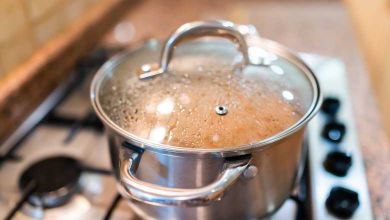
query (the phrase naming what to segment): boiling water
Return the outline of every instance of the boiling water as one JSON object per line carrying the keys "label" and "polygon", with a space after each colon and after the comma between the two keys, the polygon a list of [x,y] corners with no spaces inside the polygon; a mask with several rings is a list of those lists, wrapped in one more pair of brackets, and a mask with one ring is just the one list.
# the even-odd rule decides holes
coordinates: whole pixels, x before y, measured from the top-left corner
{"label": "boiling water", "polygon": [[[202,69],[197,72],[189,73],[166,74],[145,80],[140,80],[134,75],[125,74],[107,81],[103,88],[100,100],[105,111],[112,121],[136,136],[156,142],[180,147],[199,148],[210,148],[233,147],[246,144],[250,144],[264,139],[282,131],[291,126],[301,118],[302,114],[298,100],[294,96],[294,92],[280,89],[283,85],[276,83],[270,83],[269,76],[261,75],[252,76],[249,74],[243,77],[243,73],[235,74],[236,73],[226,74],[222,71],[214,71],[206,72]],[[216,106],[223,106],[227,108],[227,114],[221,115],[216,113]]]}

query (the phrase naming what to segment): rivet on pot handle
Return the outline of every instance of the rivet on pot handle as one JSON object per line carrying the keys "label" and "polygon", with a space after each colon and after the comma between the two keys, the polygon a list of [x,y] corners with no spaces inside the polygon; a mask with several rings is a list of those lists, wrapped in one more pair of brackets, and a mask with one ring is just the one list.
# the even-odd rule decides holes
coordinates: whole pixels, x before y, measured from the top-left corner
{"label": "rivet on pot handle", "polygon": [[123,161],[121,164],[120,176],[124,189],[130,198],[150,204],[159,205],[186,206],[203,206],[213,201],[219,200],[230,186],[237,180],[247,167],[250,161],[250,154],[237,159],[226,160],[224,169],[214,182],[206,186],[192,189],[174,188],[164,187],[145,182],[139,179],[135,176],[135,171],[141,156],[141,154],[133,153],[132,157],[127,161]]}
{"label": "rivet on pot handle", "polygon": [[227,38],[231,40],[235,43],[237,43],[239,51],[242,53],[243,59],[244,64],[249,64],[249,61],[247,45],[244,37],[237,29],[233,23],[226,21],[198,21],[196,22],[187,23],[181,26],[172,34],[170,36],[166,42],[162,51],[159,65],[158,67],[148,64],[147,64],[140,68],[141,72],[138,78],[142,79],[154,76],[168,71],[168,66],[173,54],[175,47],[181,42],[195,38],[206,36],[218,36]]}

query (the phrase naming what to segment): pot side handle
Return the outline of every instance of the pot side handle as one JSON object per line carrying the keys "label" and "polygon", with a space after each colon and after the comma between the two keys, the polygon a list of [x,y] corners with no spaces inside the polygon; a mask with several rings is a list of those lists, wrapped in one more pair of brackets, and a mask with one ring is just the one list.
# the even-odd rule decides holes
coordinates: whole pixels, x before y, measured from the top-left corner
{"label": "pot side handle", "polygon": [[210,202],[220,200],[223,195],[230,186],[237,180],[247,167],[250,161],[250,155],[243,156],[237,159],[226,160],[224,169],[215,181],[208,185],[198,188],[189,189],[164,187],[142,181],[135,176],[135,173],[141,153],[133,153],[132,157],[129,160],[121,162],[120,171],[122,185],[126,195],[131,199],[134,199],[146,203],[156,205],[184,206],[188,207],[208,205]]}

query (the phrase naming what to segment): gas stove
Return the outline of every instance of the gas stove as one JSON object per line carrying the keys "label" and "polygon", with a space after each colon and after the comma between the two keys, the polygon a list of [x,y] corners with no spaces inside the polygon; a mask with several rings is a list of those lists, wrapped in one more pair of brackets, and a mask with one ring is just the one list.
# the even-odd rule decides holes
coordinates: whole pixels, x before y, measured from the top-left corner
{"label": "gas stove", "polygon": [[308,124],[308,136],[307,141],[309,146],[308,157],[310,198],[311,202],[311,215],[313,219],[335,219],[339,218],[348,219],[373,219],[363,160],[360,150],[356,129],[354,122],[351,98],[348,92],[346,71],[345,67],[341,61],[337,59],[320,57],[306,54],[301,54],[302,57],[314,71],[319,80],[324,97],[321,112]]}
{"label": "gas stove", "polygon": [[[91,109],[89,98],[89,86],[92,76],[98,67],[112,55],[118,52],[122,48],[102,48],[97,50],[78,64],[70,78],[54,91],[0,148],[0,219],[133,219],[137,218],[126,201],[117,193],[115,179],[112,175],[107,143],[103,126]],[[301,180],[290,197],[277,212],[268,219],[335,219],[339,218],[356,219],[373,219],[363,164],[353,122],[350,99],[347,90],[345,67],[339,60],[306,54],[301,54],[319,78],[325,97],[321,113],[310,122],[305,143],[308,150],[305,168]]]}

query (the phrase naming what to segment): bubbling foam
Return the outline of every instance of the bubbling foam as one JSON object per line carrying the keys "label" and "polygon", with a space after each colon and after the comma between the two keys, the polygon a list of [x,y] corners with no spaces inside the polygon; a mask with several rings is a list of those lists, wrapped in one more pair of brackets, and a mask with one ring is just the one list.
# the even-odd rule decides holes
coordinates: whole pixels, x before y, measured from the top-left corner
{"label": "bubbling foam", "polygon": [[[279,85],[266,83],[257,78],[243,77],[239,74],[226,74],[222,71],[202,72],[191,73],[165,74],[147,80],[140,80],[136,77],[118,77],[105,84],[101,96],[102,106],[109,118],[125,130],[139,137],[160,143],[179,147],[198,148],[230,148],[259,141],[272,136],[290,127],[302,117],[302,111],[299,104],[299,100],[294,96],[294,91],[281,90]],[[215,108],[221,105],[227,108],[227,114],[223,115],[217,114]]]}

